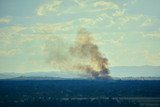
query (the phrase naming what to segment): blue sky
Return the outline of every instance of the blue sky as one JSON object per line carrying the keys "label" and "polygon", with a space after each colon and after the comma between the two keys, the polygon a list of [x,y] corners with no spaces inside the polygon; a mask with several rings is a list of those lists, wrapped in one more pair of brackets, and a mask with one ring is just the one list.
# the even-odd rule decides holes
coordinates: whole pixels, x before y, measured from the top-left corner
{"label": "blue sky", "polygon": [[0,0],[0,72],[11,72],[50,71],[56,69],[47,63],[46,62],[47,57],[46,46],[46,42],[51,42],[57,38],[61,39],[68,44],[72,44],[77,34],[78,29],[83,28],[87,29],[91,34],[94,39],[94,41],[99,47],[101,53],[108,58],[110,67],[115,66],[138,66],[149,65],[160,66],[160,6],[160,0],[22,0]]}

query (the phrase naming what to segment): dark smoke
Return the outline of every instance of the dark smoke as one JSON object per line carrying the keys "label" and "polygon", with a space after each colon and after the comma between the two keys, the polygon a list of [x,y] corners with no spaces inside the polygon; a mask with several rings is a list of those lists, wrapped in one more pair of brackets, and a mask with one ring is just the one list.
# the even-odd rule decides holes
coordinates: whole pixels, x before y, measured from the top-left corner
{"label": "dark smoke", "polygon": [[82,72],[83,71],[91,75],[96,78],[99,77],[109,77],[108,62],[107,58],[103,57],[99,50],[98,46],[94,43],[92,38],[91,38],[90,34],[87,30],[83,29],[80,29],[78,32],[74,45],[75,46],[69,46],[62,41],[63,40],[59,41],[53,41],[54,43],[50,42],[48,46],[47,44],[48,56],[49,56],[48,61],[53,66],[62,70],[69,70],[78,71]]}
{"label": "dark smoke", "polygon": [[75,46],[71,47],[70,51],[73,56],[74,54],[74,56],[86,59],[88,59],[90,63],[89,65],[78,66],[77,64],[77,68],[81,70],[85,70],[86,72],[91,74],[92,76],[97,77],[101,75],[108,75],[109,73],[109,71],[107,67],[108,63],[108,62],[107,58],[104,58],[100,52],[97,45],[93,43],[93,39],[91,37],[89,32],[84,29],[80,29],[78,32],[77,38],[76,39]]}

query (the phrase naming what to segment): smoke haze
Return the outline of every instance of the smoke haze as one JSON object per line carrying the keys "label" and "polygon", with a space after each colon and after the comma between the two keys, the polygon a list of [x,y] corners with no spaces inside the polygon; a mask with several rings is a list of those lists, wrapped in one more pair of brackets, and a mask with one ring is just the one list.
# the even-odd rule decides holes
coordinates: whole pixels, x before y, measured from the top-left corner
{"label": "smoke haze", "polygon": [[109,77],[108,62],[107,58],[103,57],[99,50],[98,46],[93,42],[93,39],[88,31],[84,29],[80,29],[77,34],[74,45],[72,46],[71,46],[66,43],[61,39],[59,39],[59,38],[48,43],[48,41],[46,47],[47,47],[48,57],[47,62],[53,66],[54,68],[62,70],[67,70],[74,71],[83,72],[87,73],[96,78],[100,76],[107,77]]}

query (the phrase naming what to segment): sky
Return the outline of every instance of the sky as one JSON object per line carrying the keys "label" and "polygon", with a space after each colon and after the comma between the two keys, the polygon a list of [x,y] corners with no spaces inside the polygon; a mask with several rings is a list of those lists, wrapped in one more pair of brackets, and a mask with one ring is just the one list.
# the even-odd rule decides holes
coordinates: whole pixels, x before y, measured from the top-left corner
{"label": "sky", "polygon": [[82,28],[86,29],[94,39],[94,43],[98,45],[100,51],[109,61],[109,67],[118,66],[143,66],[145,65],[160,66],[160,5],[160,0],[0,0],[0,73],[5,72],[24,72],[51,71],[56,69],[46,62],[47,56],[46,43],[52,42],[54,43],[57,38],[63,40],[67,44],[73,44],[74,41],[77,35],[77,31]]}

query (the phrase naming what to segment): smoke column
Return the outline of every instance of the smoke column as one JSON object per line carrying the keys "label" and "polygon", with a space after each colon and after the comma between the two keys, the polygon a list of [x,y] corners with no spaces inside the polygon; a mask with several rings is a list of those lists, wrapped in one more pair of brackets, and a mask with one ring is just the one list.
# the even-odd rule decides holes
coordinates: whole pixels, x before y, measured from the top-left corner
{"label": "smoke column", "polygon": [[101,77],[109,77],[108,62],[107,58],[103,57],[99,50],[98,46],[94,43],[92,38],[91,38],[90,34],[87,30],[83,29],[80,29],[78,32],[74,45],[72,46],[65,45],[64,41],[52,41],[55,43],[47,45],[48,55],[49,57],[47,62],[48,62],[53,66],[62,70],[71,70],[76,71],[83,72],[87,73],[96,78]]}

